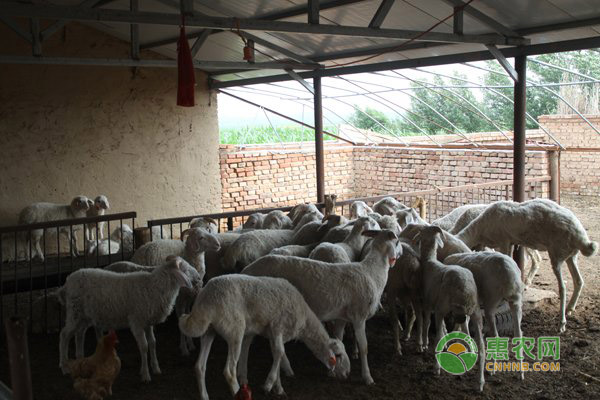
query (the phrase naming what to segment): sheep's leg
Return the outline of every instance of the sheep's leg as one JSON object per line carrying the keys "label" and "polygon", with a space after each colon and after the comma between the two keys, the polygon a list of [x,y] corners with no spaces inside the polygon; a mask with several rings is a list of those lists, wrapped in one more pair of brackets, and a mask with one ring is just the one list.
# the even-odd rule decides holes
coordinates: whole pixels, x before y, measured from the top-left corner
{"label": "sheep's leg", "polygon": [[67,365],[68,357],[69,343],[76,331],[77,327],[72,324],[68,319],[64,328],[60,331],[59,351],[59,366],[64,374],[67,374],[69,371]]}
{"label": "sheep's leg", "polygon": [[419,353],[423,352],[423,311],[421,307],[416,307],[413,305],[415,312],[416,316],[417,330],[417,339],[418,343],[417,350]]}
{"label": "sheep's leg", "polygon": [[[522,316],[522,300],[518,299],[517,301],[513,301],[509,302],[509,304],[511,311],[513,326],[513,338],[521,338],[522,336],[521,324]],[[520,375],[520,379],[523,380],[524,378],[524,373],[521,367]],[[521,354],[518,356],[523,356],[521,348]]]}
{"label": "sheep's leg", "polygon": [[388,317],[392,327],[394,338],[394,343],[396,351],[398,355],[402,355],[402,350],[400,340],[400,322],[398,318],[396,306],[396,296],[388,293],[387,299],[386,306],[388,313]]}
{"label": "sheep's leg", "polygon": [[332,320],[333,328],[333,334],[337,339],[342,340],[343,340],[344,336],[344,332],[346,324],[346,322],[342,320],[334,320],[333,322]]}
{"label": "sheep's leg", "polygon": [[566,289],[565,284],[562,278],[562,271],[561,269],[564,262],[563,260],[557,260],[551,257],[551,262],[553,271],[557,279],[558,283],[560,302],[560,318],[559,333],[566,332],[566,318],[565,314],[566,294]]}
{"label": "sheep's leg", "polygon": [[281,367],[284,372],[286,375],[286,376],[290,377],[294,376],[294,372],[292,368],[291,367],[289,360],[284,352],[282,359],[282,362]]}
{"label": "sheep's leg", "polygon": [[[434,315],[435,319],[436,335],[436,339],[434,343],[437,345],[441,339],[445,334],[444,331],[445,331],[445,327],[444,316],[440,313],[436,312]],[[436,361],[434,368],[434,372],[436,375],[440,375],[440,364]]]}
{"label": "sheep's leg", "polygon": [[465,316],[465,320],[461,325],[462,331],[468,335],[470,334],[469,331],[469,326],[470,316],[466,315],[468,316]]}
{"label": "sheep's leg", "polygon": [[404,331],[403,340],[407,342],[410,338],[411,334],[416,318],[416,312],[413,304],[409,303],[407,307],[405,307],[406,315],[407,319],[406,324],[406,328]]}
{"label": "sheep's leg", "polygon": [[200,354],[195,365],[195,369],[197,381],[202,400],[208,400],[209,398],[206,388],[205,382],[206,368],[207,361],[210,351],[213,342],[215,337],[215,333],[211,330],[208,330],[201,338],[201,347]]}
{"label": "sheep's leg", "polygon": [[148,341],[149,349],[150,353],[151,363],[152,370],[154,374],[161,374],[161,372],[157,358],[156,351],[156,338],[155,338],[153,326],[148,326],[150,327],[145,328],[145,333],[147,337]]}
{"label": "sheep's leg", "polygon": [[428,347],[428,337],[429,329],[431,321],[431,310],[429,309],[425,309],[423,313],[423,329],[422,333],[423,343],[423,350],[426,350]]}
{"label": "sheep's leg", "polygon": [[[40,261],[44,261],[44,254],[43,254],[40,242],[41,242],[42,236],[39,232],[40,231],[32,231],[30,239],[34,241],[33,246],[35,250],[36,255],[39,257]],[[17,259],[17,255],[15,253],[15,259]],[[30,258],[34,258],[31,255],[30,253],[30,257]],[[29,241],[26,242],[29,243]]]}
{"label": "sheep's leg", "polygon": [[248,384],[247,375],[247,369],[248,357],[249,349],[254,337],[253,335],[248,335],[243,337],[241,352],[239,361],[237,367],[237,375],[238,379],[241,384]]}
{"label": "sheep's leg", "polygon": [[484,310],[485,316],[487,323],[486,335],[489,337],[499,337],[496,324],[495,316],[496,310],[496,305],[492,306],[486,307]]}
{"label": "sheep's leg", "polygon": [[236,373],[237,365],[240,355],[243,336],[244,327],[241,327],[242,334],[238,335],[234,332],[232,332],[232,336],[227,340],[228,346],[228,354],[227,359],[224,370],[224,374],[225,378],[229,385],[233,396],[238,392],[240,387],[237,378]]}
{"label": "sheep's leg", "polygon": [[531,266],[526,278],[525,283],[525,287],[527,287],[532,283],[533,279],[536,275],[541,261],[541,257],[538,251],[537,250],[527,249],[527,252],[531,259]]}
{"label": "sheep's leg", "polygon": [[84,356],[84,346],[85,336],[87,329],[87,327],[86,327],[82,329],[81,328],[77,330],[75,334],[76,354],[76,358],[83,358]]}
{"label": "sheep's leg", "polygon": [[282,356],[285,352],[282,336],[279,334],[274,337],[270,338],[270,342],[273,360],[273,364],[263,387],[264,391],[268,393],[270,392],[274,384],[276,385],[276,394],[280,395],[284,393],[280,380],[280,367]]}
{"label": "sheep's leg", "polygon": [[584,281],[580,273],[577,263],[577,254],[568,258],[566,261],[568,267],[573,281],[574,289],[570,300],[566,310],[568,315],[571,315],[575,309],[580,295],[584,285]]}
{"label": "sheep's leg", "polygon": [[365,329],[365,320],[361,320],[359,321],[354,321],[353,324],[355,336],[358,343],[360,354],[362,374],[362,378],[367,385],[373,384],[374,382],[369,369],[367,357],[368,351],[367,341]]}
{"label": "sheep's leg", "polygon": [[131,330],[134,337],[137,343],[140,354],[141,359],[141,363],[140,374],[143,382],[150,382],[151,378],[149,373],[147,357],[148,353],[148,344],[145,333],[143,328],[135,326],[131,326]]}
{"label": "sheep's leg", "polygon": [[484,372],[485,354],[485,350],[482,329],[482,317],[478,309],[472,316],[474,322],[475,328],[476,338],[478,350],[479,372],[479,383],[478,388],[481,393],[485,383]]}

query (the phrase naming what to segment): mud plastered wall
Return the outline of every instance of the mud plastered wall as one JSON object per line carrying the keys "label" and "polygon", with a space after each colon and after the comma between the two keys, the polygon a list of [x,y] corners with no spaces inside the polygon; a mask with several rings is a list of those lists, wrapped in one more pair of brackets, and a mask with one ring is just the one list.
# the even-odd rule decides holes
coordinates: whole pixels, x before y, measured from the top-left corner
{"label": "mud plastered wall", "polygon": [[[218,149],[218,126],[216,96],[210,96],[203,73],[197,72],[196,106],[191,108],[176,107],[177,71],[172,68],[147,68],[25,65],[3,65],[0,78],[0,146],[3,155],[0,159],[0,225],[15,224],[20,208],[33,202],[43,201],[69,203],[71,198],[80,193],[94,198],[98,194],[108,195],[112,212],[138,211],[138,224],[145,224],[147,219],[221,211],[221,192]],[[128,44],[84,25],[73,23],[43,43],[44,56],[103,57],[128,58]],[[0,27],[0,41],[3,52],[18,55],[31,55],[30,45],[4,27]],[[148,52],[145,57],[159,57]]]}

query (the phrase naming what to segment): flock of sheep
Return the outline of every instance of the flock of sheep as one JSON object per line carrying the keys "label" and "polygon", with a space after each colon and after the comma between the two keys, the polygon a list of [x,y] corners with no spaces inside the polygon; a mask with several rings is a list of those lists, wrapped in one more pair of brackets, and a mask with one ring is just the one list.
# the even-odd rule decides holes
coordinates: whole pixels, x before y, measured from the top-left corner
{"label": "flock of sheep", "polygon": [[[349,220],[326,209],[325,216],[312,204],[298,204],[287,214],[280,211],[251,215],[237,231],[218,233],[215,220],[202,217],[192,220],[180,239],[158,239],[136,249],[131,260],[114,263],[103,269],[81,269],[71,274],[55,295],[66,308],[66,323],[60,334],[60,367],[67,373],[69,340],[75,335],[76,357],[83,357],[84,332],[93,325],[98,335],[104,330],[130,328],[137,342],[141,357],[141,378],[149,382],[148,352],[153,373],[160,373],[153,326],[164,321],[174,308],[179,316],[180,350],[185,356],[195,348],[192,338],[201,337],[201,348],[195,370],[202,399],[208,399],[205,381],[206,364],[214,337],[219,334],[228,343],[228,354],[224,374],[233,395],[246,383],[248,350],[255,335],[268,337],[274,362],[264,385],[264,390],[284,394],[279,373],[294,374],[283,345],[290,340],[302,340],[334,377],[346,378],[350,370],[350,361],[342,341],[346,324],[350,324],[354,334],[353,354],[360,357],[362,378],[367,385],[373,383],[367,359],[366,321],[377,312],[383,299],[392,324],[396,349],[401,355],[400,326],[396,309],[399,304],[405,309],[404,339],[408,339],[416,322],[418,352],[428,350],[430,321],[433,314],[436,327],[435,345],[447,331],[446,322],[452,321],[451,329],[469,333],[469,324],[479,350],[478,390],[484,390],[483,308],[488,336],[497,336],[494,313],[500,303],[507,302],[511,310],[514,336],[521,337],[522,296],[524,288],[518,267],[510,256],[513,245],[525,246],[533,256],[539,251],[547,251],[559,284],[560,306],[559,332],[566,330],[566,315],[575,309],[583,284],[577,265],[577,255],[591,256],[597,252],[597,243],[590,240],[581,223],[571,211],[550,200],[536,199],[520,203],[500,201],[487,205],[464,205],[430,224],[420,218],[416,211],[388,196],[371,207],[362,202],[353,202]],[[561,269],[565,261],[573,278],[574,291],[568,305]]]}

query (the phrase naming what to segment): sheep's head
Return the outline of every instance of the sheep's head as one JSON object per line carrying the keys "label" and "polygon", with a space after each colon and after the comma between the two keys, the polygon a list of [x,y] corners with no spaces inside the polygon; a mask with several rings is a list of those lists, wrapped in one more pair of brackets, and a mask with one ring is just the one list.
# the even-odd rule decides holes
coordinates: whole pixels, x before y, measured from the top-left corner
{"label": "sheep's head", "polygon": [[323,233],[328,231],[332,228],[336,226],[339,226],[343,221],[343,217],[338,215],[332,214],[330,216],[324,217],[321,224],[317,230],[317,232]]}
{"label": "sheep's head", "polygon": [[402,254],[402,248],[399,244],[399,240],[395,233],[389,230],[367,230],[362,233],[362,235],[373,238],[371,252],[377,252],[383,255],[388,260],[388,264],[390,268],[394,266],[397,258]]}
{"label": "sheep's head", "polygon": [[192,288],[192,284],[185,272],[184,260],[181,257],[175,256],[168,257],[165,265],[164,266],[176,279],[180,286],[183,287]]}
{"label": "sheep's head", "polygon": [[306,213],[301,217],[299,219],[297,224],[294,224],[296,228],[299,228],[311,222],[316,222],[320,221],[323,217],[323,216],[318,210],[314,210],[307,213]]}
{"label": "sheep's head", "polygon": [[375,230],[379,229],[379,226],[375,220],[367,216],[368,217],[361,217],[356,220],[355,220],[353,224],[354,226],[352,230],[356,235],[356,232],[361,232],[369,230]]}
{"label": "sheep's head", "polygon": [[71,209],[76,213],[81,212],[85,212],[90,209],[90,206],[91,200],[86,197],[86,196],[81,195],[74,197],[71,203]]}
{"label": "sheep's head", "polygon": [[262,222],[265,218],[264,214],[259,213],[255,213],[250,215],[244,223],[243,226],[244,229],[260,229],[262,226]]}
{"label": "sheep's head", "polygon": [[100,195],[96,197],[94,201],[94,205],[97,210],[105,210],[109,209],[109,203],[107,197],[104,195]]}
{"label": "sheep's head", "polygon": [[329,339],[329,345],[330,353],[326,365],[334,376],[339,379],[346,379],[349,375],[351,366],[350,361],[345,349],[344,344],[340,340],[336,339]]}
{"label": "sheep's head", "polygon": [[182,240],[184,240],[187,249],[196,254],[199,254],[208,251],[218,251],[220,248],[220,244],[218,239],[215,235],[200,228],[192,228],[185,230],[182,234]]}
{"label": "sheep's head", "polygon": [[210,233],[218,233],[218,224],[216,220],[212,218],[208,217],[198,217],[191,220],[189,224],[189,228],[199,228],[204,230]]}
{"label": "sheep's head", "polygon": [[418,226],[420,227],[415,234],[412,239],[415,242],[419,242],[422,248],[432,248],[436,250],[444,247],[444,239],[445,233],[442,228],[432,225],[430,226]]}
{"label": "sheep's head", "polygon": [[[289,227],[289,216],[288,218],[283,211],[279,210],[273,210],[268,213],[265,217],[262,226],[263,229],[284,229],[286,226]],[[288,222],[286,225],[286,220],[288,220]]]}
{"label": "sheep's head", "polygon": [[407,209],[400,210],[395,213],[398,223],[403,230],[407,225],[412,223],[417,224],[419,223],[419,216],[417,212],[414,208],[405,208]]}
{"label": "sheep's head", "polygon": [[116,227],[113,231],[111,235],[111,239],[118,242],[119,241],[123,238],[130,236],[134,233],[133,232],[130,226],[126,224],[122,224],[122,226],[118,227]]}
{"label": "sheep's head", "polygon": [[166,262],[179,261],[180,265],[179,267],[181,271],[185,274],[190,281],[191,285],[196,289],[202,287],[202,280],[204,275],[204,271],[198,271],[190,264],[184,259],[177,256],[171,255],[166,258]]}
{"label": "sheep's head", "polygon": [[350,218],[355,219],[361,217],[369,216],[368,215],[368,214],[373,212],[373,210],[363,201],[356,201],[351,204],[350,210],[351,214],[350,213]]}
{"label": "sheep's head", "polygon": [[386,215],[381,217],[380,217],[378,221],[376,221],[378,224],[380,229],[384,230],[385,229],[389,230],[393,232],[398,236],[402,230],[401,226],[393,216]]}

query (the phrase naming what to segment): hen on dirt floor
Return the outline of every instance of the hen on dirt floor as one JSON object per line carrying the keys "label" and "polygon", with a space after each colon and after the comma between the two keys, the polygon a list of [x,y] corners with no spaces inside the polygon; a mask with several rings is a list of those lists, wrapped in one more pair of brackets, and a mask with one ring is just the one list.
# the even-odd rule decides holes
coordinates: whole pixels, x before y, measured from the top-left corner
{"label": "hen on dirt floor", "polygon": [[115,346],[119,342],[115,330],[111,330],[108,334],[102,337],[98,342],[95,353],[89,357],[73,360],[68,363],[69,372],[74,381],[73,387],[77,393],[87,400],[102,400],[104,397],[112,395],[112,384],[120,372],[121,362],[116,352]]}

